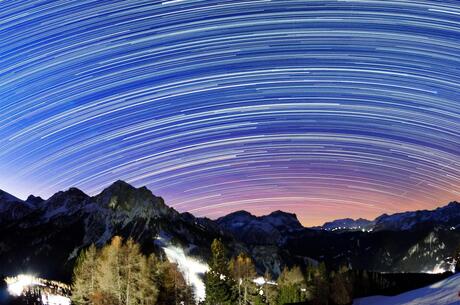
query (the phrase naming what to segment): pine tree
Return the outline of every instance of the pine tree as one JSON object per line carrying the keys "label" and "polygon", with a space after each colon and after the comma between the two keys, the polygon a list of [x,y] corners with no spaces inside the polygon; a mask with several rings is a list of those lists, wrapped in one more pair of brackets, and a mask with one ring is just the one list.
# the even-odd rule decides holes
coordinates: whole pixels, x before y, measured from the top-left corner
{"label": "pine tree", "polygon": [[158,267],[159,263],[158,260],[154,254],[149,255],[151,256],[145,257],[141,260],[140,276],[142,280],[141,280],[139,289],[138,293],[141,297],[142,301],[141,305],[155,305],[157,302],[159,291],[158,287],[159,285]]}
{"label": "pine tree", "polygon": [[274,282],[273,281],[272,275],[268,271],[264,274],[264,278],[266,282],[262,287],[264,296],[265,296],[265,303],[269,305],[277,305],[278,295],[279,291],[278,290],[278,286],[270,283]]}
{"label": "pine tree", "polygon": [[212,242],[211,248],[212,256],[210,264],[210,270],[206,273],[205,278],[206,297],[205,302],[206,305],[231,305],[235,304],[236,298],[235,287],[235,283],[229,271],[229,265],[226,257],[225,248],[223,244],[220,240],[216,239]]}
{"label": "pine tree", "polygon": [[339,305],[343,305],[350,304],[352,300],[350,294],[350,293],[347,287],[347,280],[345,276],[344,277],[344,273],[339,272],[337,273],[336,273],[332,280],[330,292],[330,297],[334,304]]}
{"label": "pine tree", "polygon": [[230,270],[233,277],[236,281],[238,285],[238,304],[241,305],[241,304],[254,303],[256,298],[258,300],[258,291],[256,286],[253,281],[257,274],[254,264],[251,258],[247,254],[241,253],[235,258],[230,261]]}
{"label": "pine tree", "polygon": [[140,246],[136,243],[130,238],[122,248],[122,261],[124,273],[122,279],[123,283],[122,287],[124,288],[123,295],[125,300],[124,303],[126,305],[133,305],[142,303],[142,291],[144,278],[142,276],[142,264],[145,259],[142,255],[140,250]]}
{"label": "pine tree", "polygon": [[122,272],[123,267],[122,264],[122,238],[118,236],[115,236],[109,245],[105,246],[101,251],[101,257],[97,268],[100,292],[103,297],[115,300],[113,305],[123,305]]}
{"label": "pine tree", "polygon": [[96,247],[92,244],[88,249],[81,251],[76,263],[74,270],[73,278],[72,293],[72,302],[77,305],[88,305],[92,304],[91,298],[94,294],[97,288],[96,270],[98,265],[97,258],[98,253]]}
{"label": "pine tree", "polygon": [[328,304],[330,288],[329,285],[328,276],[325,264],[322,261],[318,266],[311,269],[311,301],[310,301],[312,305],[326,305]]}
{"label": "pine tree", "polygon": [[95,246],[92,246],[81,254],[74,270],[73,289],[72,301],[77,305],[155,305],[157,301],[158,291],[158,262],[156,258],[153,254],[148,257],[142,255],[139,245],[129,238],[125,244],[120,237],[114,237],[109,245],[107,245],[97,252]]}
{"label": "pine tree", "polygon": [[359,294],[359,296],[362,296],[369,295],[371,291],[370,279],[367,271],[365,270],[360,273],[356,274],[358,275],[357,283],[357,287],[356,289]]}
{"label": "pine tree", "polygon": [[181,304],[188,305],[195,304],[195,300],[192,287],[187,283],[182,274],[179,270],[177,265],[166,261],[159,263],[159,270],[160,270],[158,279],[160,284],[159,289],[160,291],[158,299],[158,305],[177,305]]}
{"label": "pine tree", "polygon": [[460,245],[459,245],[454,252],[454,256],[452,257],[454,257],[455,269],[455,273],[456,273],[460,272]]}
{"label": "pine tree", "polygon": [[278,279],[279,292],[278,299],[278,304],[282,305],[283,304],[301,302],[306,300],[306,296],[302,293],[302,289],[306,289],[306,282],[303,274],[298,266],[296,266],[291,269],[285,267],[282,272]]}

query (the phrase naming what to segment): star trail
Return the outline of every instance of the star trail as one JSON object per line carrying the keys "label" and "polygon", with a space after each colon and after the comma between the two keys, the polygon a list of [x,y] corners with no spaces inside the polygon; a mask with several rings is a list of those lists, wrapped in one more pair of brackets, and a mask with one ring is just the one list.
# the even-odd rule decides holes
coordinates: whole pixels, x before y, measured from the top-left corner
{"label": "star trail", "polygon": [[214,218],[242,208],[258,215],[278,209],[295,212],[304,225],[316,225],[335,218],[352,217],[372,218],[384,213],[436,207],[460,198],[460,4],[456,1],[331,1],[249,0],[245,1],[177,0],[173,1],[133,0],[118,1],[84,0],[66,1],[0,0],[0,188],[23,198],[32,193],[44,197],[75,185],[89,194],[95,194],[119,178],[137,186],[145,185],[177,210]]}

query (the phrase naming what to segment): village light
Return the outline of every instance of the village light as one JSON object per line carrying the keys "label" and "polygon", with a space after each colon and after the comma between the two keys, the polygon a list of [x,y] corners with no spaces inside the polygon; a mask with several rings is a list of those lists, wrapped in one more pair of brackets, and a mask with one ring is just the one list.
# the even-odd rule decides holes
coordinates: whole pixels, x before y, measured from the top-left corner
{"label": "village light", "polygon": [[68,293],[63,293],[63,291],[70,291],[70,287],[65,284],[53,281],[42,279],[32,275],[26,274],[21,274],[14,277],[8,277],[4,280],[7,284],[7,290],[9,294],[13,297],[19,297],[23,296],[33,289],[39,288],[41,293],[42,304],[47,305],[70,305],[71,303]]}
{"label": "village light", "polygon": [[25,290],[26,290],[30,287],[38,285],[41,285],[40,281],[35,277],[33,275],[21,274],[15,277],[9,277],[4,280],[7,284],[7,289],[10,295],[15,296],[21,296]]}

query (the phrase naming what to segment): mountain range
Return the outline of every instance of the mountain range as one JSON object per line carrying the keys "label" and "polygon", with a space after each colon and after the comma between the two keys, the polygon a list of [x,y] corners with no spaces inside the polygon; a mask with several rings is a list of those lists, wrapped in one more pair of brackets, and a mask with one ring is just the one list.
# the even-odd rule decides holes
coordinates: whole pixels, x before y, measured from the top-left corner
{"label": "mountain range", "polygon": [[215,238],[222,238],[229,251],[229,256],[244,251],[252,256],[260,273],[269,272],[277,276],[285,265],[316,263],[321,260],[332,266],[346,264],[354,268],[388,272],[437,272],[451,269],[453,252],[460,242],[460,204],[455,202],[431,211],[419,211],[380,216],[373,220],[342,219],[327,223],[320,227],[304,228],[294,214],[277,211],[265,216],[255,216],[245,211],[238,211],[215,220],[196,217],[189,213],[180,213],[165,204],[164,200],[144,187],[136,188],[123,181],[117,181],[95,196],[89,196],[75,187],[55,194],[46,200],[31,195],[24,201],[0,190],[0,262],[0,274],[13,275],[18,273],[31,271],[41,276],[66,281],[70,281],[72,268],[79,251],[93,243],[101,247],[116,235],[131,237],[140,243],[144,252],[154,252],[164,256],[164,246],[171,245],[181,248],[187,256],[204,261],[208,260],[210,243]]}
{"label": "mountain range", "polygon": [[455,228],[460,225],[460,204],[457,202],[452,202],[446,206],[438,208],[434,210],[422,210],[411,212],[398,213],[390,215],[384,214],[373,220],[368,220],[360,218],[355,220],[350,218],[334,220],[334,221],[325,223],[324,225],[316,228],[317,229],[332,231],[403,231],[430,228],[436,226],[441,226],[447,228]]}

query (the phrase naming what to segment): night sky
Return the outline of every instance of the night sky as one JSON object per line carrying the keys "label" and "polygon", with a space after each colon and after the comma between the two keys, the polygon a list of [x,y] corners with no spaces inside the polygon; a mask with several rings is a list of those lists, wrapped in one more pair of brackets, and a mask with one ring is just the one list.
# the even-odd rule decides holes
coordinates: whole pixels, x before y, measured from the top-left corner
{"label": "night sky", "polygon": [[75,0],[71,1],[0,0],[0,188],[22,198],[31,193],[45,197],[74,185],[92,196],[119,178],[137,186],[146,186],[176,209],[214,218],[242,208],[258,215],[278,209],[295,212],[304,225],[314,225],[337,218],[350,217],[372,218],[384,213],[435,207],[460,198],[460,1],[288,1],[226,1],[222,0],[128,1]]}

